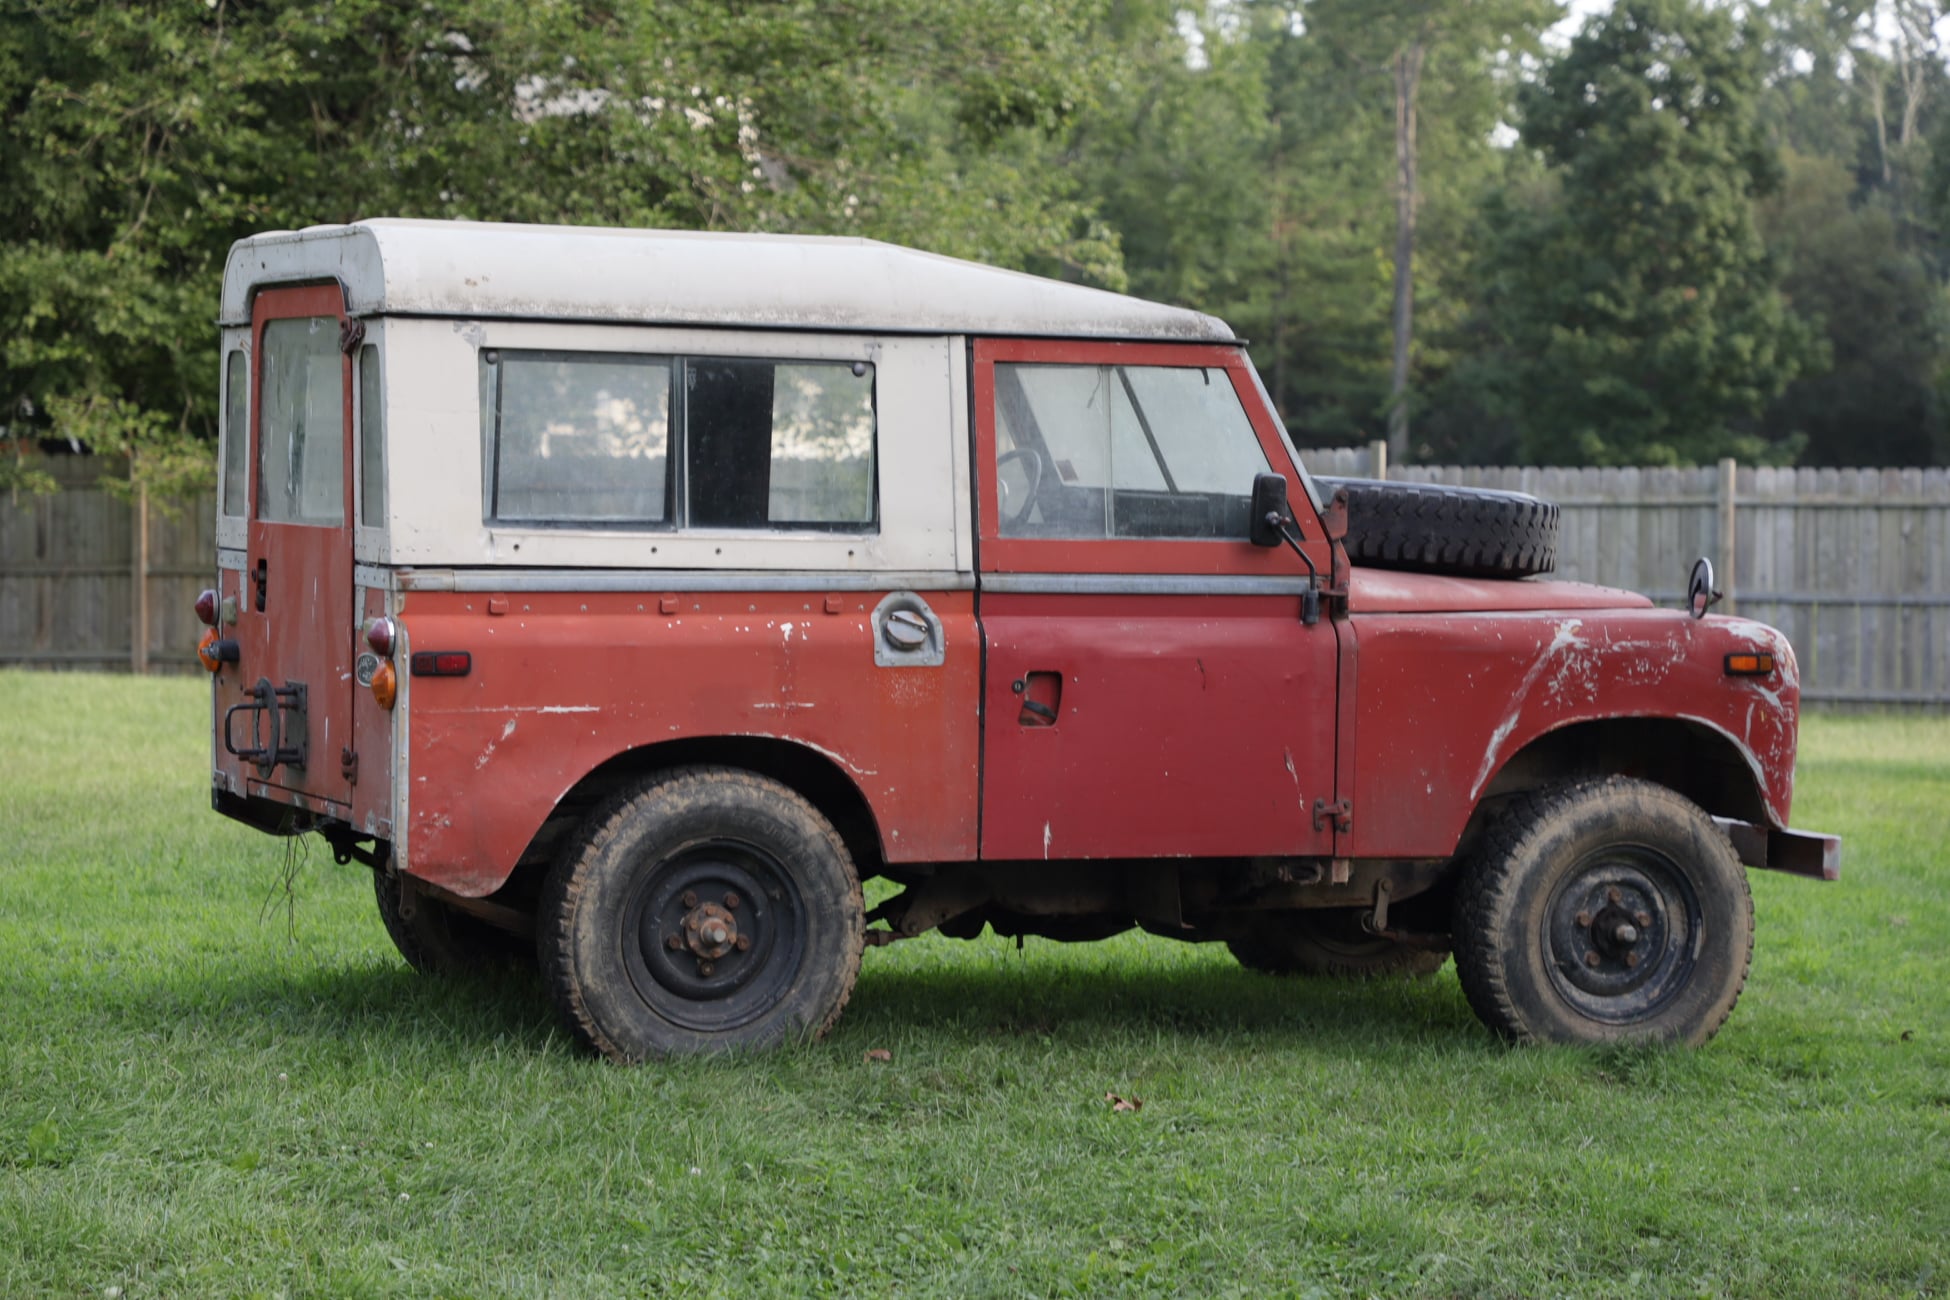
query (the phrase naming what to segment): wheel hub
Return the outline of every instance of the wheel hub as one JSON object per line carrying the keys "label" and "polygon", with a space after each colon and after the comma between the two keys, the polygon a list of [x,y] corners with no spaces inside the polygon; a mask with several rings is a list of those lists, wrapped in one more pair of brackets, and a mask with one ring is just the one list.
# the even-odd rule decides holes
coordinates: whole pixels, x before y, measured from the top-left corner
{"label": "wheel hub", "polygon": [[750,947],[750,938],[739,933],[736,918],[730,909],[736,902],[736,893],[726,893],[727,905],[703,903],[692,906],[682,919],[682,935],[685,947],[699,959],[713,961],[734,950],[742,951]]}
{"label": "wheel hub", "polygon": [[771,856],[739,842],[717,841],[697,844],[647,868],[633,893],[626,932],[636,936],[624,958],[639,992],[658,1014],[685,1028],[717,1032],[753,1021],[786,994],[796,974],[804,947],[803,909],[788,872]]}
{"label": "wheel hub", "polygon": [[1554,980],[1570,1002],[1585,1014],[1604,1021],[1628,1022],[1650,1013],[1683,984],[1695,960],[1694,945],[1698,934],[1697,903],[1677,866],[1661,855],[1640,851],[1629,851],[1588,861],[1570,873],[1553,902],[1547,940]]}

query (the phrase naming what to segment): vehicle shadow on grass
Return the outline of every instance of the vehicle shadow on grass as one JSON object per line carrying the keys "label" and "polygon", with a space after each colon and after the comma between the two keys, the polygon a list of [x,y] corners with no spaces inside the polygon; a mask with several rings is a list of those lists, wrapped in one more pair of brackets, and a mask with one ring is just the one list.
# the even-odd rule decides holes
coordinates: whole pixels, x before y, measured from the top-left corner
{"label": "vehicle shadow on grass", "polygon": [[839,1030],[847,1036],[902,1035],[910,1029],[964,1035],[972,1041],[1023,1036],[1075,1044],[1169,1035],[1210,1043],[1233,1040],[1264,1045],[1333,1043],[1364,1050],[1442,1043],[1472,1045],[1489,1043],[1449,969],[1432,978],[1353,980],[1271,976],[1222,965],[1106,961],[1053,968],[993,962],[865,971]]}
{"label": "vehicle shadow on grass", "polygon": [[[1432,978],[1352,981],[1268,976],[1219,965],[1162,963],[1107,958],[1094,963],[1016,964],[987,955],[908,968],[877,968],[870,953],[859,984],[829,1042],[850,1051],[924,1035],[939,1044],[962,1038],[970,1048],[987,1048],[1000,1039],[1032,1039],[1078,1048],[1160,1038],[1276,1049],[1301,1044],[1380,1052],[1434,1046],[1493,1050],[1492,1041],[1473,1017],[1450,969]],[[396,1043],[403,1050],[483,1047],[538,1053],[577,1052],[536,972],[513,968],[450,976],[427,976],[382,959],[303,965],[172,989],[168,1013],[176,1022],[231,1032],[252,1022],[264,1038]]]}

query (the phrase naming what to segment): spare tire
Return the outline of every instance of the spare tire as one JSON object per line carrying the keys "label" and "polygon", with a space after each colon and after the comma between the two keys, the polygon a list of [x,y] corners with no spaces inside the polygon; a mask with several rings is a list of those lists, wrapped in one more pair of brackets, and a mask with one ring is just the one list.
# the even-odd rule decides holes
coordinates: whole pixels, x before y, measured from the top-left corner
{"label": "spare tire", "polygon": [[1524,493],[1398,481],[1322,477],[1314,480],[1328,498],[1340,489],[1348,493],[1348,530],[1344,542],[1350,561],[1362,565],[1465,577],[1516,578],[1552,572],[1555,566],[1559,517],[1559,506]]}

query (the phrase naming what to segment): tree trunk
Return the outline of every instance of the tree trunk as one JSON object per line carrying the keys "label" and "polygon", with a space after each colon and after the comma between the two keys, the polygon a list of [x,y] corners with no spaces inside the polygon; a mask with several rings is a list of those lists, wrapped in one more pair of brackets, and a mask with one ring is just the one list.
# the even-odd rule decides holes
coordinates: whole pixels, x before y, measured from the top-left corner
{"label": "tree trunk", "polygon": [[1390,458],[1397,463],[1407,463],[1409,431],[1408,384],[1413,321],[1413,262],[1415,246],[1417,198],[1417,160],[1416,131],[1419,84],[1427,49],[1426,32],[1397,52],[1393,60],[1396,129],[1395,133],[1397,226],[1394,250],[1392,330],[1393,346],[1387,442]]}

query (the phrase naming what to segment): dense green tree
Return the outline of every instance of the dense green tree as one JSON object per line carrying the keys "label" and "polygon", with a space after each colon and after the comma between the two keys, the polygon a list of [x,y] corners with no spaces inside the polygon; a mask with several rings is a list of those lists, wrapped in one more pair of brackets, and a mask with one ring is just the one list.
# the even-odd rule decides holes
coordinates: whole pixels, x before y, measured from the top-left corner
{"label": "dense green tree", "polygon": [[1697,463],[1721,455],[1792,457],[1793,449],[1742,430],[1821,351],[1811,329],[1791,313],[1778,288],[1779,270],[1755,227],[1754,202],[1778,186],[1781,166],[1757,113],[1763,73],[1759,42],[1724,12],[1684,0],[1622,0],[1610,13],[1596,17],[1520,96],[1522,144],[1552,170],[1546,184],[1500,195],[1486,215],[1495,237],[1478,271],[1489,351],[1478,367],[1498,409],[1514,422],[1520,452],[1535,463]]}
{"label": "dense green tree", "polygon": [[1097,80],[1088,6],[1056,0],[859,0],[847,6],[683,0],[420,0],[293,0],[264,4],[37,0],[0,11],[0,373],[0,426],[77,437],[97,447],[141,451],[146,467],[207,473],[208,455],[171,455],[208,437],[214,420],[215,336],[208,323],[227,246],[252,231],[382,215],[882,234],[1007,265],[1046,264],[1112,284],[1122,276],[1116,246],[1042,147],[1087,101]]}
{"label": "dense green tree", "polygon": [[1831,364],[1795,380],[1767,412],[1764,424],[1773,434],[1803,443],[1801,463],[1823,465],[1913,465],[1937,463],[1950,452],[1935,378],[1944,343],[1945,302],[1922,259],[1902,246],[1894,219],[1882,206],[1850,203],[1855,178],[1839,161],[1789,155],[1785,186],[1762,207],[1762,225],[1785,266],[1783,286],[1796,312],[1824,331]]}

